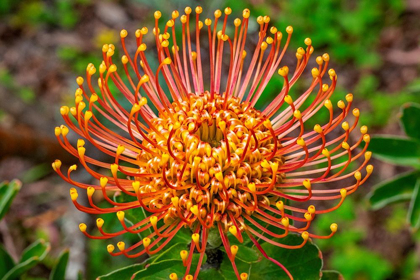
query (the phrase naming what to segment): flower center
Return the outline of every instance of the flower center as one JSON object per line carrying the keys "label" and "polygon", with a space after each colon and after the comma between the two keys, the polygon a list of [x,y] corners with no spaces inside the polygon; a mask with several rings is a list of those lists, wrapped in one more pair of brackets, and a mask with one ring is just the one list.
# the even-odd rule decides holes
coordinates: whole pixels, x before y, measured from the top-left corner
{"label": "flower center", "polygon": [[188,101],[174,101],[167,112],[163,111],[152,123],[154,127],[142,144],[159,156],[153,156],[149,153],[143,152],[140,157],[145,164],[140,169],[141,174],[163,174],[159,177],[142,177],[143,183],[140,191],[147,192],[162,191],[162,195],[149,201],[149,208],[161,208],[173,203],[173,194],[179,201],[167,215],[166,219],[175,218],[185,211],[196,212],[203,221],[226,220],[226,226],[230,225],[232,217],[239,217],[244,210],[250,215],[259,204],[270,205],[270,193],[285,175],[276,172],[283,163],[283,158],[276,154],[281,145],[275,142],[274,132],[269,121],[258,111],[234,97],[226,99],[217,94],[212,98],[207,91],[199,96],[192,95]]}

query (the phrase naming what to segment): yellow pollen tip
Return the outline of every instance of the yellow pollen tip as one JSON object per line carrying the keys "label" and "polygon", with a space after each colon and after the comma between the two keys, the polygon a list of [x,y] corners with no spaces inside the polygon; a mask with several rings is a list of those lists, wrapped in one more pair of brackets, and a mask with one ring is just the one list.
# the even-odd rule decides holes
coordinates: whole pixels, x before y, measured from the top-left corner
{"label": "yellow pollen tip", "polygon": [[151,216],[150,219],[150,223],[153,225],[151,226],[156,226],[157,224],[158,218],[155,216]]}
{"label": "yellow pollen tip", "polygon": [[114,64],[113,64],[109,67],[108,71],[111,73],[118,71],[117,70],[117,66]]}
{"label": "yellow pollen tip", "polygon": [[116,214],[118,219],[120,222],[124,220],[125,216],[125,212],[121,211],[118,211]]}
{"label": "yellow pollen tip", "polygon": [[299,146],[304,147],[306,145],[304,139],[302,138],[298,138],[296,142]]}
{"label": "yellow pollen tip", "polygon": [[100,184],[103,189],[107,184],[108,183],[108,179],[105,177],[101,177],[100,180]]}
{"label": "yellow pollen tip", "polygon": [[192,233],[192,238],[193,242],[197,244],[199,242],[200,236],[198,233],[194,233],[193,235]]}
{"label": "yellow pollen tip", "polygon": [[311,214],[313,214],[317,211],[316,210],[314,205],[310,205],[308,208],[308,212]]}
{"label": "yellow pollen tip", "polygon": [[179,197],[173,197],[172,196],[171,201],[174,207],[178,207],[179,201]]}
{"label": "yellow pollen tip", "polygon": [[368,134],[364,134],[363,137],[363,141],[365,141],[367,143],[371,142],[370,141],[370,135]]}
{"label": "yellow pollen tip", "polygon": [[285,210],[284,209],[284,205],[283,201],[277,201],[276,204],[277,209],[281,211]]}
{"label": "yellow pollen tip", "polygon": [[365,154],[365,159],[366,161],[370,160],[371,156],[372,156],[372,152],[371,151],[367,151]]}
{"label": "yellow pollen tip", "polygon": [[70,191],[71,200],[74,201],[76,201],[78,197],[78,194],[76,189],[75,188],[71,188]]}
{"label": "yellow pollen tip", "polygon": [[289,69],[287,66],[284,66],[278,70],[278,74],[283,77],[286,77],[288,75]]}
{"label": "yellow pollen tip", "polygon": [[305,45],[310,46],[308,45],[312,45],[312,42],[310,38],[306,38],[304,41]]}
{"label": "yellow pollen tip", "polygon": [[324,92],[328,91],[329,87],[329,85],[327,84],[323,84],[322,87],[322,91]]}
{"label": "yellow pollen tip", "polygon": [[77,165],[75,164],[69,167],[70,172],[71,171],[73,171],[77,170]]}
{"label": "yellow pollen tip", "polygon": [[163,60],[164,65],[165,64],[168,65],[172,63],[172,62],[171,58],[167,57]]}
{"label": "yellow pollen tip", "polygon": [[60,125],[62,136],[64,137],[68,134],[69,130],[68,127],[64,126],[63,124],[61,127]]}
{"label": "yellow pollen tip", "polygon": [[143,239],[143,244],[146,249],[150,244],[151,242],[150,238],[146,238],[148,237],[144,238]]}
{"label": "yellow pollen tip", "polygon": [[340,190],[340,194],[344,199],[347,195],[347,190],[343,188],[343,189]]}
{"label": "yellow pollen tip", "polygon": [[223,182],[224,176],[223,178],[223,173],[221,172],[217,172],[215,175],[216,179],[220,182]]}
{"label": "yellow pollen tip", "polygon": [[290,105],[293,104],[293,100],[291,96],[289,95],[287,95],[284,97],[284,101],[288,104]]}
{"label": "yellow pollen tip", "polygon": [[307,231],[303,231],[305,232],[302,232],[301,236],[304,240],[308,240],[309,238],[309,233]]}
{"label": "yellow pollen tip", "polygon": [[61,135],[61,128],[59,127],[55,127],[54,133],[55,131],[55,136],[57,137]]}
{"label": "yellow pollen tip", "polygon": [[322,65],[323,64],[323,60],[321,56],[319,56],[316,58],[316,62],[318,65]]}
{"label": "yellow pollen tip", "polygon": [[304,187],[309,190],[311,189],[311,184],[310,180],[306,179],[305,179],[302,184],[303,184]]}
{"label": "yellow pollen tip", "polygon": [[99,218],[96,220],[96,224],[98,228],[101,228],[103,226],[104,222],[105,221],[101,218]]}
{"label": "yellow pollen tip", "polygon": [[87,188],[87,193],[88,197],[90,197],[94,194],[95,190],[92,186],[91,186]]}
{"label": "yellow pollen tip", "polygon": [[207,19],[206,18],[204,22],[206,26],[210,26],[212,24],[212,20],[208,18]]}
{"label": "yellow pollen tip", "polygon": [[78,225],[80,226],[79,227],[80,231],[84,233],[85,231],[86,233],[87,228],[86,224],[82,223]]}
{"label": "yellow pollen tip", "polygon": [[319,75],[320,74],[318,68],[313,68],[311,71],[313,78],[317,78]]}
{"label": "yellow pollen tip", "polygon": [[328,61],[330,60],[328,59],[330,59],[328,54],[326,53],[325,52],[322,56],[322,58],[325,62]]}
{"label": "yellow pollen tip", "polygon": [[373,172],[373,165],[368,165],[366,168],[367,173],[370,174]]}
{"label": "yellow pollen tip", "polygon": [[160,11],[155,11],[154,14],[154,18],[156,19],[160,19],[161,17],[162,16]]}
{"label": "yellow pollen tip", "polygon": [[122,154],[125,150],[125,147],[121,145],[118,145],[117,150],[117,154],[118,156]]}
{"label": "yellow pollen tip", "polygon": [[346,107],[344,102],[341,100],[340,99],[337,103],[337,105],[340,109],[344,109]]}
{"label": "yellow pollen tip", "polygon": [[53,170],[55,171],[59,170],[62,164],[60,160],[55,160],[52,164]]}
{"label": "yellow pollen tip", "polygon": [[349,150],[350,147],[348,143],[346,142],[342,142],[342,145],[341,145],[343,149],[348,150]]}
{"label": "yellow pollen tip", "polygon": [[120,37],[122,38],[126,38],[128,34],[127,30],[124,29],[120,31]]}
{"label": "yellow pollen tip", "polygon": [[193,276],[191,275],[187,275],[185,278],[185,280],[193,280]]}
{"label": "yellow pollen tip", "polygon": [[353,101],[353,94],[350,93],[345,96],[347,97],[345,97],[347,102],[349,103]]}
{"label": "yellow pollen tip", "polygon": [[362,177],[361,174],[361,172],[357,171],[356,171],[354,175],[355,179],[358,181],[360,181]]}
{"label": "yellow pollen tip", "polygon": [[186,260],[188,256],[188,251],[184,250],[182,250],[181,252],[180,250],[180,255],[182,260]]}
{"label": "yellow pollen tip", "polygon": [[332,107],[332,103],[329,99],[325,101],[324,104],[325,107],[330,110],[334,107]]}
{"label": "yellow pollen tip", "polygon": [[358,108],[354,108],[352,112],[355,117],[359,117],[360,116],[360,112]]}
{"label": "yellow pollen tip", "polygon": [[229,227],[229,232],[236,237],[237,237],[238,233],[236,226],[233,226],[233,225]]}
{"label": "yellow pollen tip", "polygon": [[142,52],[143,52],[147,49],[147,45],[144,43],[140,44],[140,45],[137,50],[137,51]]}
{"label": "yellow pollen tip", "polygon": [[195,11],[197,14],[201,14],[203,11],[202,7],[201,6],[197,6],[195,9]]}
{"label": "yellow pollen tip", "polygon": [[255,183],[250,183],[249,182],[248,187],[251,192],[255,192],[256,190],[256,188]]}
{"label": "yellow pollen tip", "polygon": [[107,244],[107,249],[108,253],[112,253],[115,249],[114,245],[110,244],[108,246]]}
{"label": "yellow pollen tip", "polygon": [[140,182],[138,181],[134,181],[133,183],[132,181],[132,186],[133,190],[137,193],[139,190],[140,186]]}
{"label": "yellow pollen tip", "polygon": [[282,218],[281,222],[284,227],[289,227],[289,218],[285,217],[283,218]]}
{"label": "yellow pollen tip", "polygon": [[62,106],[60,109],[61,116],[62,114],[63,116],[68,115],[69,111],[69,107],[67,106]]}
{"label": "yellow pollen tip", "polygon": [[197,205],[193,205],[190,209],[190,213],[191,211],[194,215],[198,216],[199,212],[198,210],[198,206]]}
{"label": "yellow pollen tip", "polygon": [[314,127],[314,131],[320,134],[320,133],[324,132],[323,131],[322,127],[318,124],[317,123]]}
{"label": "yellow pollen tip", "polygon": [[342,125],[343,130],[348,131],[349,130],[349,126],[348,122],[343,122]]}
{"label": "yellow pollen tip", "polygon": [[335,223],[334,223],[330,225],[330,228],[331,232],[335,233],[338,229],[338,225]]}
{"label": "yellow pollen tip", "polygon": [[300,120],[302,117],[301,112],[299,110],[295,110],[293,114],[296,119]]}
{"label": "yellow pollen tip", "polygon": [[247,280],[248,278],[248,274],[246,273],[241,273],[240,276],[241,280]]}
{"label": "yellow pollen tip", "polygon": [[111,173],[115,176],[116,176],[118,169],[118,164],[111,164],[110,169],[111,169]]}
{"label": "yellow pollen tip", "polygon": [[170,280],[178,280],[178,277],[176,273],[171,273],[169,276]]}
{"label": "yellow pollen tip", "polygon": [[231,252],[234,257],[235,257],[237,253],[239,248],[238,247],[237,245],[232,245],[231,248]]}
{"label": "yellow pollen tip", "polygon": [[271,121],[268,119],[266,119],[263,123],[263,124],[267,129],[271,129],[272,128]]}
{"label": "yellow pollen tip", "polygon": [[175,19],[179,17],[179,12],[176,10],[175,9],[172,13],[172,18]]}
{"label": "yellow pollen tip", "polygon": [[244,9],[243,12],[243,17],[246,19],[250,17],[250,10],[248,9]]}
{"label": "yellow pollen tip", "polygon": [[291,34],[293,33],[293,27],[292,26],[288,26],[286,29],[286,33]]}
{"label": "yellow pollen tip", "polygon": [[360,129],[360,131],[362,134],[366,134],[368,131],[368,127],[364,125],[364,127],[363,125]]}
{"label": "yellow pollen tip", "polygon": [[125,243],[121,241],[117,243],[117,246],[120,251],[124,251],[125,247]]}
{"label": "yellow pollen tip", "polygon": [[304,215],[304,216],[307,221],[311,221],[312,219],[312,215],[308,212],[307,211]]}

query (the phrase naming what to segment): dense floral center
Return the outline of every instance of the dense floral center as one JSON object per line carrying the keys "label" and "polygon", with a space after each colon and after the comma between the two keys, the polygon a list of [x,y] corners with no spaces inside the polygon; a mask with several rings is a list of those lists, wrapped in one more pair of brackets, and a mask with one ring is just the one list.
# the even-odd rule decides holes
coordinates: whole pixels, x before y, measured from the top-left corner
{"label": "dense floral center", "polygon": [[200,96],[191,95],[188,101],[173,102],[169,114],[162,111],[158,118],[152,120],[155,130],[150,132],[142,144],[154,152],[141,154],[141,161],[148,162],[139,170],[144,174],[162,174],[162,177],[141,177],[140,181],[149,183],[141,185],[140,193],[164,190],[160,196],[149,201],[149,208],[162,208],[174,202],[174,205],[165,217],[166,221],[183,215],[184,211],[200,212],[199,217],[205,221],[225,221],[227,227],[231,223],[229,213],[238,218],[244,209],[250,215],[259,203],[269,204],[269,190],[282,181],[282,175],[276,171],[282,164],[282,157],[274,154],[280,146],[273,137],[271,123],[263,117],[260,111],[251,108],[237,98],[224,98],[216,94],[212,99],[210,94],[207,92]]}

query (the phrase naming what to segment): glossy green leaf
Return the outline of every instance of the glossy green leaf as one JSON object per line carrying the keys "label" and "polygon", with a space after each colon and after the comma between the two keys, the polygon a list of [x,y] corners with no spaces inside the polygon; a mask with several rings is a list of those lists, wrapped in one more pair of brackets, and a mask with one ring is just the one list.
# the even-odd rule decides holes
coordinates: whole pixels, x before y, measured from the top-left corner
{"label": "glossy green leaf", "polygon": [[144,269],[145,264],[134,264],[114,271],[108,274],[98,277],[97,280],[105,280],[124,279],[131,279],[132,276],[137,272],[143,269]]}
{"label": "glossy green leaf", "polygon": [[411,199],[407,218],[412,228],[416,230],[420,227],[420,178],[418,178],[414,188],[414,190],[412,194],[412,199]]}
{"label": "glossy green leaf", "polygon": [[42,240],[38,240],[25,249],[22,255],[20,262],[9,271],[1,280],[14,280],[20,277],[24,273],[30,269],[43,260],[50,250],[50,244]]}
{"label": "glossy green leaf", "polygon": [[0,220],[2,219],[10,207],[11,204],[14,198],[17,194],[19,191],[21,187],[21,182],[17,180],[14,180],[9,183],[4,182],[0,184]]}
{"label": "glossy green leaf", "polygon": [[373,209],[379,209],[391,203],[406,200],[410,200],[414,189],[415,184],[417,179],[420,175],[418,171],[411,171],[392,178],[375,186],[372,190],[368,196],[369,201]]}
{"label": "glossy green leaf", "polygon": [[137,272],[132,279],[141,280],[155,279],[158,280],[168,280],[171,273],[175,273],[179,276],[184,275],[186,269],[183,265],[182,260],[165,260],[163,261],[154,263],[145,267],[144,269]]}
{"label": "glossy green leaf", "polygon": [[[309,280],[313,279],[319,280],[319,277],[322,266],[322,261],[319,249],[309,240],[308,242],[303,248],[291,250],[277,247],[269,243],[262,243],[262,247],[268,255],[283,264],[293,276],[295,280]],[[250,279],[289,279],[286,273],[278,266],[272,262],[264,258],[262,258],[260,262],[249,264],[237,259],[235,262],[240,273],[244,272],[248,273]],[[221,273],[228,279],[235,279],[235,275],[230,260],[225,256],[220,269]],[[301,244],[302,239],[299,235],[291,234],[279,241],[283,244],[292,245]],[[242,249],[240,246],[239,251]]]}
{"label": "glossy green leaf", "polygon": [[330,270],[323,270],[322,273],[321,280],[344,280],[344,278],[339,272]]}
{"label": "glossy green leaf", "polygon": [[70,250],[66,249],[61,254],[54,265],[49,279],[52,280],[64,280],[68,261],[69,259],[69,251]]}
{"label": "glossy green leaf", "polygon": [[376,136],[371,138],[371,140],[368,149],[373,152],[373,156],[385,161],[390,162],[394,164],[401,165],[412,166],[420,168],[420,142],[412,139],[404,138],[396,136]]}
{"label": "glossy green leaf", "polygon": [[11,257],[5,249],[1,243],[0,245],[0,278],[1,280],[3,276],[15,266],[15,264],[12,258]]}
{"label": "glossy green leaf", "polygon": [[404,130],[407,135],[407,136],[420,140],[420,104],[413,103],[409,103],[402,106],[401,119],[401,123]]}

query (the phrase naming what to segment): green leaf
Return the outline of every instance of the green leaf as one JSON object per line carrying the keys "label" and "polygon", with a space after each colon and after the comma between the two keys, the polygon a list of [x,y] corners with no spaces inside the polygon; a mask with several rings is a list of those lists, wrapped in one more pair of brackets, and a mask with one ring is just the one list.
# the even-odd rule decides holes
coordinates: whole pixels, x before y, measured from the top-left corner
{"label": "green leaf", "polygon": [[14,180],[9,183],[0,183],[0,220],[2,219],[10,207],[11,204],[14,198],[19,191],[21,187],[21,182],[17,180]]}
{"label": "green leaf", "polygon": [[[304,247],[299,249],[288,249],[280,248],[269,243],[262,243],[262,247],[268,255],[278,261],[287,268],[294,278],[296,280],[302,279],[303,280],[319,280],[319,277],[322,266],[322,261],[319,249],[309,240]],[[286,273],[278,266],[265,258],[262,258],[260,262],[249,264],[239,260],[235,260],[239,273],[245,272],[249,274],[249,279],[274,279],[278,280],[285,279],[289,279]],[[236,277],[232,268],[232,264],[226,256],[221,265],[220,271],[224,275],[226,279],[234,279]],[[292,245],[297,245],[302,243],[302,239],[299,235],[291,234],[279,241],[283,244]],[[239,251],[244,248],[239,247]]]}
{"label": "green leaf", "polygon": [[339,272],[330,270],[323,270],[322,273],[321,280],[344,280],[344,278]]}
{"label": "green leaf", "polygon": [[97,280],[105,280],[124,279],[131,279],[132,276],[137,272],[143,269],[144,269],[145,264],[143,263],[141,264],[136,264],[125,267],[114,271],[108,274],[98,277]]}
{"label": "green leaf", "polygon": [[401,123],[404,130],[407,135],[407,136],[420,140],[420,104],[412,103],[407,103],[409,104],[405,104],[402,106],[401,115]]}
{"label": "green leaf", "polygon": [[183,265],[182,260],[163,260],[165,261],[158,262],[145,267],[144,269],[137,272],[132,279],[140,280],[146,280],[150,279],[159,280],[168,280],[171,273],[175,273],[179,276],[184,275],[186,269]]}
{"label": "green leaf", "polygon": [[371,138],[371,140],[368,149],[373,152],[373,156],[385,161],[400,165],[412,166],[420,168],[420,142],[411,139],[403,138],[396,136],[376,136]]}
{"label": "green leaf", "polygon": [[49,279],[52,280],[64,280],[68,261],[69,259],[69,251],[70,250],[66,249],[61,254],[54,265]]}
{"label": "green leaf", "polygon": [[379,209],[391,203],[410,199],[417,179],[420,175],[418,171],[411,171],[392,178],[375,186],[371,192],[369,193],[368,198],[372,208],[375,210]]}
{"label": "green leaf", "polygon": [[11,257],[2,245],[1,243],[0,246],[0,279],[9,271],[16,265]]}
{"label": "green leaf", "polygon": [[20,262],[9,271],[1,280],[14,280],[20,277],[24,273],[30,269],[43,260],[50,250],[50,244],[41,239],[35,242],[25,249],[21,258]]}
{"label": "green leaf", "polygon": [[416,230],[420,227],[420,178],[418,178],[414,188],[414,190],[412,194],[412,199],[411,199],[407,218],[412,228]]}

